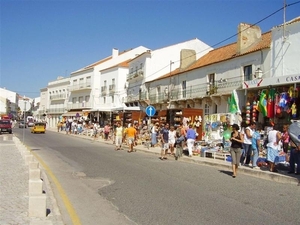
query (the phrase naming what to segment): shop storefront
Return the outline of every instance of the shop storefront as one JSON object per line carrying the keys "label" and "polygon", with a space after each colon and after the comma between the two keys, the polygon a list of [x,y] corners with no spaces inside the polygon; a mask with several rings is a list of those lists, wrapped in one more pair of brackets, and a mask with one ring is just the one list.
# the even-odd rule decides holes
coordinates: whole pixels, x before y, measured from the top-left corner
{"label": "shop storefront", "polygon": [[280,130],[284,124],[289,124],[292,119],[298,119],[299,117],[300,100],[299,96],[300,84],[300,75],[295,76],[286,76],[269,78],[261,79],[257,79],[250,81],[244,82],[243,86],[246,91],[246,100],[245,104],[242,109],[242,114],[243,120],[247,125],[251,121],[261,122],[264,126],[272,126],[273,124],[277,124]]}

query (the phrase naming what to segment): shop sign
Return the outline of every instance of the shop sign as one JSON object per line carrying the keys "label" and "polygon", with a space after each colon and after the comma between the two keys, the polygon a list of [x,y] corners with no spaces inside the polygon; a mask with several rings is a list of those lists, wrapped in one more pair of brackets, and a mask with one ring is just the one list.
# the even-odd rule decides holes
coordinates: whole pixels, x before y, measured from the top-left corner
{"label": "shop sign", "polygon": [[253,88],[269,86],[270,85],[281,85],[300,82],[300,74],[298,75],[292,75],[276,77],[273,77],[261,79],[256,79],[248,81],[245,81],[243,84],[243,89]]}
{"label": "shop sign", "polygon": [[264,79],[255,79],[248,81],[244,81],[243,85],[243,89],[253,88],[262,86],[263,82]]}

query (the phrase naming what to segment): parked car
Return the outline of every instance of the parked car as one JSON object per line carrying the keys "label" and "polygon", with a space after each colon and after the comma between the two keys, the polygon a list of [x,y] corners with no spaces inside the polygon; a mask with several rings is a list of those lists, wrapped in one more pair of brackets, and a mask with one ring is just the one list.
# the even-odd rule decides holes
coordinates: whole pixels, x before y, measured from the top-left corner
{"label": "parked car", "polygon": [[0,122],[0,133],[5,132],[7,132],[11,134],[12,132],[12,125],[10,119],[1,119]]}
{"label": "parked car", "polygon": [[32,121],[28,121],[27,126],[29,127],[33,127],[35,123]]}
{"label": "parked car", "polygon": [[35,122],[32,128],[31,126],[31,133],[45,133],[46,129],[46,123],[38,122],[36,124]]}
{"label": "parked car", "polygon": [[25,123],[23,122],[25,121],[20,121],[19,124],[19,128],[27,128],[27,124]]}

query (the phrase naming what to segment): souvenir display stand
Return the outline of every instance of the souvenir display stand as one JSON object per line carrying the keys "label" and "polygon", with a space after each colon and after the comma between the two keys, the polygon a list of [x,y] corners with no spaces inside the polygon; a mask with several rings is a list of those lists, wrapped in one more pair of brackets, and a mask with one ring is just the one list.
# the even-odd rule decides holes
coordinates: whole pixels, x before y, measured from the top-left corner
{"label": "souvenir display stand", "polygon": [[190,123],[194,126],[198,135],[196,140],[198,141],[202,140],[202,124],[203,110],[201,109],[187,108],[183,108],[185,109],[176,109],[168,110],[167,116],[167,120],[171,125],[175,126],[175,128],[179,126],[182,121],[183,125],[183,126],[187,128]]}
{"label": "souvenir display stand", "polygon": [[124,112],[123,115],[123,124],[129,124],[140,123],[143,117],[145,117],[145,113],[140,111],[132,111],[128,112]]}

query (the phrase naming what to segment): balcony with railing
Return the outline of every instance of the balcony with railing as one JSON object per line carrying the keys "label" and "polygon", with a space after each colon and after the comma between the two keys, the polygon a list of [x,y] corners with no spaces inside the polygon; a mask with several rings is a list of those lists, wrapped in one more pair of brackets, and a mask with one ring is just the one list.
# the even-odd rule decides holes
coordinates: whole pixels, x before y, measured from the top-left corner
{"label": "balcony with railing", "polygon": [[51,101],[60,100],[65,100],[67,98],[67,94],[58,94],[54,95],[50,95],[50,99]]}
{"label": "balcony with railing", "polygon": [[242,79],[233,79],[235,80],[227,81],[229,80],[224,80],[221,82],[216,82],[213,84],[206,84],[191,85],[186,88],[187,89],[177,88],[171,88],[171,90],[166,89],[166,92],[158,94],[155,94],[151,93],[147,96],[147,92],[143,92],[140,96],[140,100],[147,100],[149,99],[151,104],[159,103],[163,103],[169,101],[176,101],[183,100],[198,99],[206,97],[208,97],[211,95],[222,95],[227,94],[232,92],[232,90],[241,88],[242,83]]}
{"label": "balcony with railing", "polygon": [[66,110],[66,108],[48,108],[46,112],[48,113],[46,114],[61,114],[65,112]]}
{"label": "balcony with railing", "polygon": [[107,94],[107,86],[101,86],[101,95],[103,96]]}
{"label": "balcony with railing", "polygon": [[86,82],[88,83],[82,83],[75,85],[71,85],[69,88],[70,91],[72,92],[77,91],[90,90],[92,89],[91,84],[91,82]]}
{"label": "balcony with railing", "polygon": [[109,85],[109,95],[113,95],[115,92],[115,84],[111,84],[113,85]]}
{"label": "balcony with railing", "polygon": [[131,102],[138,101],[140,100],[139,95],[131,95],[124,97],[123,103],[127,103]]}
{"label": "balcony with railing", "polygon": [[144,71],[141,69],[134,71],[128,74],[127,75],[127,81],[134,80],[135,80],[135,81],[143,78],[144,76]]}
{"label": "balcony with railing", "polygon": [[91,108],[92,106],[91,102],[82,102],[80,103],[69,103],[67,107],[68,110],[75,109],[80,109]]}

